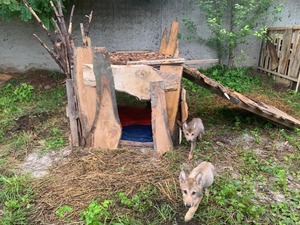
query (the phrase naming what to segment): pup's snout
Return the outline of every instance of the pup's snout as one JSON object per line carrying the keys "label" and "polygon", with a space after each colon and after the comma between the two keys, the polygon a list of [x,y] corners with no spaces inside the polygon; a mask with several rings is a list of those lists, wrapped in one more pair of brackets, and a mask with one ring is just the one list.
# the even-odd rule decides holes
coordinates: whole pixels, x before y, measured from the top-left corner
{"label": "pup's snout", "polygon": [[185,204],[185,205],[187,208],[191,208],[192,205],[190,204]]}
{"label": "pup's snout", "polygon": [[193,142],[191,141],[193,140],[188,140],[189,143]]}

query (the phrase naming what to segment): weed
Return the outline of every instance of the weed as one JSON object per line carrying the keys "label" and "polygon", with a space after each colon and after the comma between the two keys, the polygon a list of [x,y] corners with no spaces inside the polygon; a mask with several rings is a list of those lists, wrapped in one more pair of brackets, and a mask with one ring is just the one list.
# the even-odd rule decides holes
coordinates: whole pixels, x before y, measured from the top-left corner
{"label": "weed", "polygon": [[[105,222],[110,215],[109,210],[108,212],[108,207],[112,204],[112,200],[105,200],[99,204],[98,201],[94,200],[88,205],[88,206],[81,214],[81,220],[85,221],[85,224],[88,225],[100,225],[105,224]],[[103,223],[100,221],[104,221]]]}
{"label": "weed", "polygon": [[251,92],[253,87],[255,87],[261,84],[260,80],[256,77],[252,76],[251,72],[251,68],[233,68],[229,70],[225,66],[217,65],[205,70],[202,70],[201,68],[201,72],[220,83],[236,91],[244,93],[247,92]]}
{"label": "weed", "polygon": [[157,190],[150,185],[149,184],[146,188],[142,188],[138,193],[134,195],[130,198],[124,193],[122,192],[118,193],[117,196],[122,204],[135,211],[141,213],[143,213],[151,207],[153,206],[153,202],[150,200],[148,199],[150,198],[157,193]]}
{"label": "weed", "polygon": [[25,83],[21,83],[20,86],[15,89],[13,93],[14,93],[14,97],[16,101],[24,102],[25,101],[29,101],[33,96],[33,86],[29,85]]}
{"label": "weed", "polygon": [[67,205],[62,205],[64,206],[59,207],[55,212],[57,216],[58,219],[62,219],[64,217],[69,213],[73,211],[73,208]]}

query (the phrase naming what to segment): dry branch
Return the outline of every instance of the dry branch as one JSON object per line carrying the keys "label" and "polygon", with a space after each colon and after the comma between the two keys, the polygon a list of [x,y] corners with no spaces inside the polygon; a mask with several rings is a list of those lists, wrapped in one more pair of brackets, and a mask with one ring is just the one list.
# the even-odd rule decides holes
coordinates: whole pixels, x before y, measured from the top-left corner
{"label": "dry branch", "polygon": [[89,37],[90,27],[93,13],[93,11],[91,11],[88,17],[87,15],[85,16],[89,19],[88,22],[88,26],[86,30],[86,34],[84,34],[88,37]]}
{"label": "dry branch", "polygon": [[71,37],[72,33],[72,23],[73,17],[75,6],[74,4],[72,7],[72,9],[70,14],[69,25],[68,29],[68,33]]}
{"label": "dry branch", "polygon": [[51,56],[56,62],[58,64],[63,71],[64,69],[64,68],[62,64],[59,60],[59,58],[57,54],[56,54],[48,48],[46,44],[35,34],[33,34],[44,48],[46,49]]}

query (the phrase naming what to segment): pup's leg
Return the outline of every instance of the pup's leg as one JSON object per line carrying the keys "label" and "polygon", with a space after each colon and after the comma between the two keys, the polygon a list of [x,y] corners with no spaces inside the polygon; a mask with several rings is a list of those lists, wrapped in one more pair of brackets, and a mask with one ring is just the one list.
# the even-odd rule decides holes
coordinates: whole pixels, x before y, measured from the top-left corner
{"label": "pup's leg", "polygon": [[202,133],[200,133],[198,137],[198,140],[201,140],[202,138]]}
{"label": "pup's leg", "polygon": [[194,207],[189,208],[189,209],[185,216],[185,222],[186,222],[190,221],[193,217],[198,208],[199,205],[202,199],[203,195],[202,195],[199,200],[198,203],[193,206]]}
{"label": "pup's leg", "polygon": [[193,157],[192,151],[193,153],[193,151],[196,147],[196,142],[195,141],[191,143],[191,147],[188,158],[190,161]]}

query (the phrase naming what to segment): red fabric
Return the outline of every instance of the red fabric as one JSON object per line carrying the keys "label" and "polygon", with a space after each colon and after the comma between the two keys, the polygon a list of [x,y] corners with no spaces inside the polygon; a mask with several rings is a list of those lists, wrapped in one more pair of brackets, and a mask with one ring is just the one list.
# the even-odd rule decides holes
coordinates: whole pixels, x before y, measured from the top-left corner
{"label": "red fabric", "polygon": [[119,116],[122,127],[124,127],[130,125],[151,125],[151,108],[149,107],[140,108],[136,107],[124,106],[119,106],[118,108]]}

